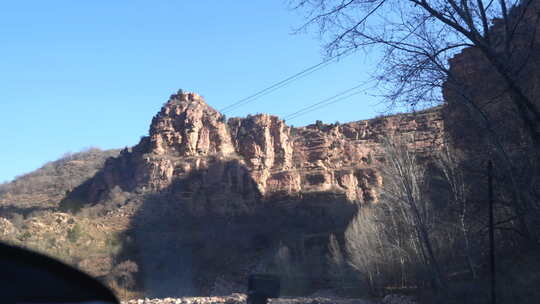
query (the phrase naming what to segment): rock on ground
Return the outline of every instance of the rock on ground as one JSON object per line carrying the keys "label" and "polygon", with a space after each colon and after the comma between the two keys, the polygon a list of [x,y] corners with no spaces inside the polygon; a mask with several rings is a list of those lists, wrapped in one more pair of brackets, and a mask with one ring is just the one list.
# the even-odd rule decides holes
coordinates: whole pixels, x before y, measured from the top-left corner
{"label": "rock on ground", "polygon": [[[229,296],[211,297],[190,297],[174,298],[152,299],[144,298],[146,299],[136,299],[122,302],[122,304],[212,304],[216,303],[231,304],[245,304],[247,297],[243,294],[233,294]],[[298,297],[294,298],[284,298],[270,299],[269,304],[374,304],[374,302],[361,299],[328,298],[324,297]]]}

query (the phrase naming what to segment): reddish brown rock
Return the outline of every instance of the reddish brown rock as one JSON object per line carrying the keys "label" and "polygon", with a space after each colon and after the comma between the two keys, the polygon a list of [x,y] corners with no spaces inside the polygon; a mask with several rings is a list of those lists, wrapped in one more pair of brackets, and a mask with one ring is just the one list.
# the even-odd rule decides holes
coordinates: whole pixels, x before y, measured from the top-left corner
{"label": "reddish brown rock", "polygon": [[173,197],[181,198],[199,214],[204,214],[210,208],[215,212],[225,213],[232,197],[238,210],[248,211],[258,200],[277,195],[297,196],[304,193],[331,192],[344,194],[349,201],[357,203],[375,202],[382,180],[376,168],[384,158],[380,142],[383,136],[405,136],[412,139],[411,148],[420,153],[428,153],[440,145],[443,129],[443,125],[438,108],[418,113],[402,114],[343,124],[316,124],[298,128],[289,127],[278,117],[264,114],[230,119],[226,122],[223,115],[212,108],[196,93],[180,93],[172,96],[157,115],[153,118],[148,137],[143,138],[139,144],[131,149],[122,151],[120,156],[108,161],[103,171],[78,191],[86,201],[95,203],[105,198],[110,189],[118,186],[124,191],[135,191],[152,192],[167,189]]}
{"label": "reddish brown rock", "polygon": [[184,157],[190,156],[226,155],[235,152],[226,124],[223,121],[223,116],[215,110],[207,105],[199,95],[194,93],[172,95],[170,99],[153,119],[150,129],[150,135],[151,151],[159,155],[165,154]]}

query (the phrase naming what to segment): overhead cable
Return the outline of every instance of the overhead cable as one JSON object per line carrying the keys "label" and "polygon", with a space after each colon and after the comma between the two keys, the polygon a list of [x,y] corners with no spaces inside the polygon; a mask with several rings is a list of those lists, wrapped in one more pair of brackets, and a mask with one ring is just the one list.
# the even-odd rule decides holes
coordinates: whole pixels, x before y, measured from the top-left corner
{"label": "overhead cable", "polygon": [[[223,113],[229,112],[237,108],[254,101],[270,93],[291,83],[296,80],[300,79],[307,76],[320,69],[326,66],[333,61],[339,58],[348,56],[356,51],[356,48],[352,48],[331,57],[317,64],[307,68],[289,77],[259,91],[249,96],[239,100],[225,107],[218,110]],[[369,12],[357,23],[355,27],[359,26],[366,21],[368,17],[372,15],[377,10],[387,1],[383,0],[377,5]]]}
{"label": "overhead cable", "polygon": [[[337,94],[312,104],[297,111],[288,115],[284,116],[283,120],[291,120],[304,115],[308,113],[319,109],[335,103],[351,97],[364,92],[364,90],[358,90],[365,84],[360,84],[358,85],[343,91]],[[350,92],[352,94],[345,95]],[[352,92],[356,90],[356,92]]]}
{"label": "overhead cable", "polygon": [[295,81],[305,77],[327,66],[334,61],[337,61],[338,58],[343,58],[348,56],[353,53],[354,49],[350,49],[346,51],[336,55],[321,62],[315,65],[309,67],[297,73],[261,90],[249,96],[239,100],[219,110],[221,112],[229,112],[248,103],[255,101],[261,97],[266,95]]}

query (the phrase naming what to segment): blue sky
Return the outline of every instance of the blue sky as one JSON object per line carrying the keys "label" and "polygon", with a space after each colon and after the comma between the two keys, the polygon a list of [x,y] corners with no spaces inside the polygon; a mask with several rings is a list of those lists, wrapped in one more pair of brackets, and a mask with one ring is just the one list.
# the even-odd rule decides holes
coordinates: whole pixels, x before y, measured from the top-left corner
{"label": "blue sky", "polygon": [[[150,120],[170,95],[180,89],[198,92],[216,109],[220,109],[323,60],[322,42],[314,31],[302,34],[290,34],[304,21],[301,12],[291,11],[284,0],[224,1],[137,0],[49,1],[4,1],[0,6],[0,126],[2,136],[0,155],[0,183],[31,171],[67,152],[75,152],[88,147],[117,148],[136,144],[141,136],[147,134]],[[244,116],[249,113],[268,113],[283,116],[365,81],[373,70],[375,60],[362,52],[358,52],[226,115],[229,117]],[[287,122],[296,126],[306,125],[320,119],[326,122],[344,122],[370,118],[386,110],[369,91]]]}

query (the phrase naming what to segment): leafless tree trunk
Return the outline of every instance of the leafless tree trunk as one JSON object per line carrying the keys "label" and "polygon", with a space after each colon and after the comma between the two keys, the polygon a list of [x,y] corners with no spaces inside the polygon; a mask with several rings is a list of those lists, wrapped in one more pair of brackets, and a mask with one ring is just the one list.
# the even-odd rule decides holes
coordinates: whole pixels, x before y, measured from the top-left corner
{"label": "leafless tree trunk", "polygon": [[456,156],[457,152],[452,150],[452,149],[447,142],[436,157],[436,163],[439,169],[442,171],[444,179],[450,195],[449,204],[452,209],[457,212],[457,224],[462,235],[467,263],[470,272],[473,279],[477,277],[475,259],[473,256],[471,245],[470,226],[469,221],[470,223],[471,212],[467,200],[467,194],[468,190],[464,179],[464,175],[460,167],[460,163]]}
{"label": "leafless tree trunk", "polygon": [[348,263],[353,268],[359,273],[364,276],[372,292],[375,293],[382,287],[381,269],[379,264],[386,265],[386,260],[387,253],[382,245],[381,237],[383,232],[379,230],[373,211],[366,207],[361,209],[345,231],[345,241]]}
{"label": "leafless tree trunk", "polygon": [[405,220],[405,224],[409,226],[415,235],[426,261],[426,266],[430,269],[437,288],[445,288],[445,280],[433,247],[431,233],[433,222],[434,211],[431,203],[426,196],[424,186],[425,180],[425,168],[419,162],[416,155],[411,152],[404,141],[400,138],[396,138],[386,137],[383,142],[385,154],[385,164],[382,169],[384,175],[383,180],[383,194],[386,199],[388,204],[394,205],[396,209],[400,210]]}
{"label": "leafless tree trunk", "polygon": [[342,252],[341,246],[340,246],[338,241],[335,235],[331,233],[329,240],[328,249],[329,271],[331,276],[334,281],[338,282],[338,286],[342,286],[345,280],[346,264],[346,260]]}

